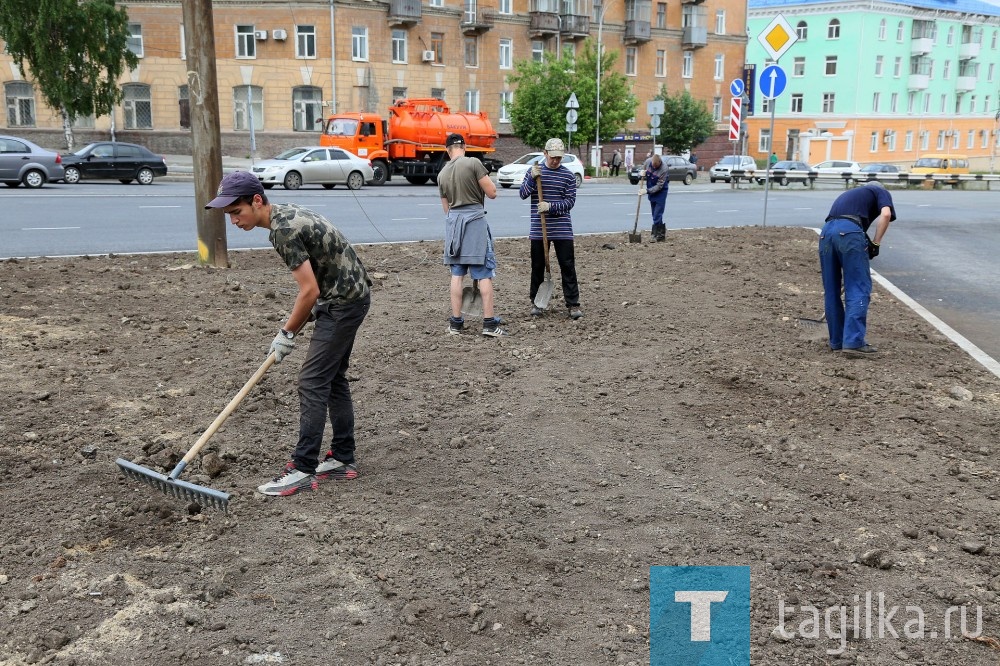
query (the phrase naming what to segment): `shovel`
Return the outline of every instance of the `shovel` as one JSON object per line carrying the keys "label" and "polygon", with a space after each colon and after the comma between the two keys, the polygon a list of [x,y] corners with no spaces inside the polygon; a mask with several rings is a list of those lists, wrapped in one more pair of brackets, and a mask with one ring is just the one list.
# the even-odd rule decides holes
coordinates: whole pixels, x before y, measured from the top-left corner
{"label": "shovel", "polygon": [[483,302],[478,280],[473,280],[472,286],[466,286],[463,290],[461,310],[463,317],[475,319],[481,317],[483,313]]}
{"label": "shovel", "polygon": [[275,362],[275,357],[272,353],[219,415],[186,454],[168,476],[120,458],[115,462],[124,474],[131,479],[144,483],[170,496],[227,512],[230,494],[184,481],[178,478],[188,464],[199,452]]}
{"label": "shovel", "polygon": [[642,234],[637,230],[642,197],[641,194],[637,198],[637,203],[634,227],[628,237],[629,243],[642,243]]}
{"label": "shovel", "polygon": [[[553,291],[553,284],[550,266],[549,255],[549,248],[547,240],[546,219],[546,213],[539,213],[543,240],[545,263],[545,277],[543,283],[539,286],[534,299],[534,305],[543,310],[547,308]],[[544,201],[543,194],[541,176],[536,176],[536,183],[539,201]]]}

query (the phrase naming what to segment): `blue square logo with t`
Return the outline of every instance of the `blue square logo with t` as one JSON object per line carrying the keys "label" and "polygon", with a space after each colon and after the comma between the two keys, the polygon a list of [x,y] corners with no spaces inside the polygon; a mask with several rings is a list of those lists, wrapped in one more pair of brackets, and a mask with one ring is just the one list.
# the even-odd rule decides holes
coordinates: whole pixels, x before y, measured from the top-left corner
{"label": "blue square logo with t", "polygon": [[652,566],[650,570],[650,666],[750,666],[750,568],[745,566]]}

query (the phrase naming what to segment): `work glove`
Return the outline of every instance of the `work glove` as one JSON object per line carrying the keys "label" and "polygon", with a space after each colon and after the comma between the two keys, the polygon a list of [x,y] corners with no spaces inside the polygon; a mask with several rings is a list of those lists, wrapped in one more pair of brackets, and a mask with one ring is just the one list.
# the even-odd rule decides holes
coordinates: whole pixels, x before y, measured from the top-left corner
{"label": "work glove", "polygon": [[647,189],[645,185],[641,185],[639,190],[638,192],[638,196],[643,196],[647,194]]}
{"label": "work glove", "polygon": [[547,213],[550,209],[550,203],[546,201],[539,201],[537,205],[537,211],[539,214],[543,213]]}
{"label": "work glove", "polygon": [[534,164],[531,169],[532,178],[539,178],[542,174],[541,166],[537,164]]}
{"label": "work glove", "polygon": [[294,334],[281,329],[272,342],[269,350],[269,354],[275,354],[275,363],[280,363],[282,359],[293,351],[295,346],[294,341]]}
{"label": "work glove", "polygon": [[872,259],[878,256],[880,249],[880,244],[876,243],[870,239],[868,239],[867,248],[869,259]]}

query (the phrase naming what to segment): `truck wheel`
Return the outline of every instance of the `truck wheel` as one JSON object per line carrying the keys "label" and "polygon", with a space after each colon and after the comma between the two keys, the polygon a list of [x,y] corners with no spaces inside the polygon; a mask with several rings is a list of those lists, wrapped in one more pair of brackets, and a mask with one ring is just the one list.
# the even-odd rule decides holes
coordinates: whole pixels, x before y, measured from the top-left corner
{"label": "truck wheel", "polygon": [[283,183],[284,188],[290,190],[296,190],[300,188],[302,184],[302,176],[297,172],[291,171],[286,174]]}
{"label": "truck wheel", "polygon": [[375,175],[370,183],[372,185],[382,185],[388,180],[388,164],[383,160],[376,160],[372,162],[372,167]]}
{"label": "truck wheel", "polygon": [[364,176],[360,172],[356,171],[350,173],[347,179],[347,187],[351,190],[359,190],[365,184]]}
{"label": "truck wheel", "polygon": [[430,177],[424,176],[405,176],[406,180],[410,183],[416,185],[423,185],[427,183]]}

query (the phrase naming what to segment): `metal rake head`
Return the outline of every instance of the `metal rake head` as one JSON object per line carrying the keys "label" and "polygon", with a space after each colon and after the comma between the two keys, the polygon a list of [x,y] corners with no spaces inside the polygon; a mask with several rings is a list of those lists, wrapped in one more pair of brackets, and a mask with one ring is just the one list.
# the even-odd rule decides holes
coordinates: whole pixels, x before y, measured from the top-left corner
{"label": "metal rake head", "polygon": [[200,486],[164,475],[126,460],[120,458],[115,461],[126,477],[150,486],[169,496],[183,500],[196,503],[202,506],[227,512],[230,495],[224,492]]}

